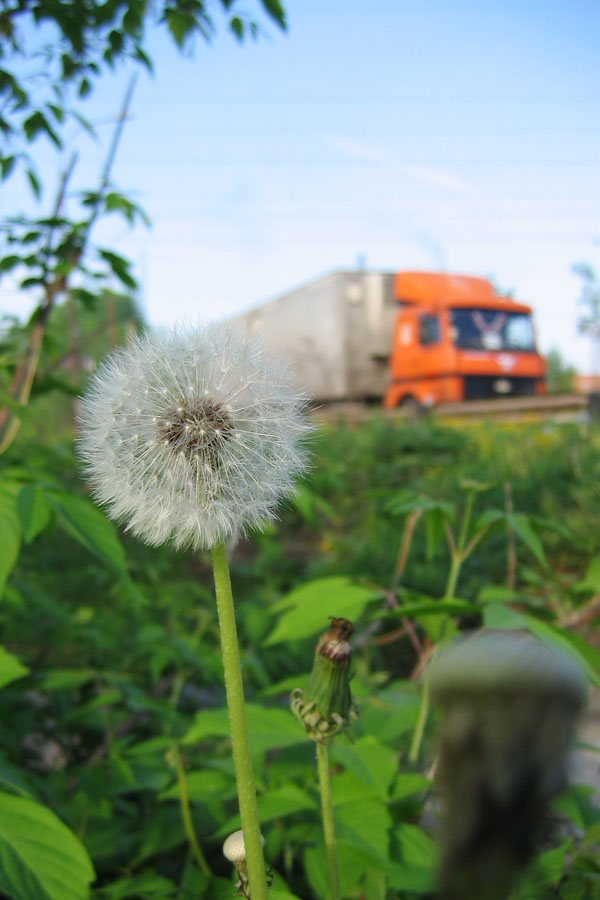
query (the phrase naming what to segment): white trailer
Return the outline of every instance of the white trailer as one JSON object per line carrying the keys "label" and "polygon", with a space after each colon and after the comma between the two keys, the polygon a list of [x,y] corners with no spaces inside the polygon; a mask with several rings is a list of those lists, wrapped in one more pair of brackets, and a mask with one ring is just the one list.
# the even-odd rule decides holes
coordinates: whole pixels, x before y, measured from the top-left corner
{"label": "white trailer", "polygon": [[266,344],[290,360],[298,381],[313,401],[326,402],[381,399],[389,382],[388,363],[392,345],[394,323],[399,306],[394,297],[394,273],[357,271],[335,271],[256,307],[233,318],[250,332],[260,335]]}

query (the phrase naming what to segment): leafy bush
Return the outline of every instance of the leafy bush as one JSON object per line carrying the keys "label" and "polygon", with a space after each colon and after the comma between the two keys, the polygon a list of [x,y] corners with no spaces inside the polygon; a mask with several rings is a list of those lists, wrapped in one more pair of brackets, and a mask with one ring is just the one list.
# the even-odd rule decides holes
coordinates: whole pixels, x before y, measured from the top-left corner
{"label": "leafy bush", "polygon": [[[600,433],[580,425],[472,425],[461,430],[428,423],[400,425],[375,416],[365,425],[324,427],[314,438],[314,468],[277,526],[238,544],[232,555],[252,743],[267,857],[275,873],[271,897],[328,896],[312,746],[289,710],[289,691],[306,683],[316,635],[326,629],[328,614],[356,621],[352,690],[362,710],[350,741],[341,735],[331,748],[332,783],[343,896],[370,899],[426,896],[434,888],[438,854],[430,826],[436,812],[429,771],[435,754],[436,714],[423,718],[420,672],[438,638],[478,625],[524,628],[579,655],[593,683],[600,677],[600,656],[594,632],[600,613],[600,562],[597,546]],[[2,459],[0,573],[3,581],[1,681],[0,796],[1,892],[15,900],[84,899],[94,869],[92,895],[100,900],[182,897],[224,898],[232,893],[231,873],[220,851],[224,837],[239,826],[210,569],[206,558],[144,547],[114,529],[79,489],[71,444],[55,440],[50,418],[43,443],[29,425]],[[520,898],[600,898],[600,816],[589,787],[576,785],[557,801],[539,855],[517,893]],[[183,815],[187,798],[197,847]],[[39,835],[46,844],[34,852]]]}

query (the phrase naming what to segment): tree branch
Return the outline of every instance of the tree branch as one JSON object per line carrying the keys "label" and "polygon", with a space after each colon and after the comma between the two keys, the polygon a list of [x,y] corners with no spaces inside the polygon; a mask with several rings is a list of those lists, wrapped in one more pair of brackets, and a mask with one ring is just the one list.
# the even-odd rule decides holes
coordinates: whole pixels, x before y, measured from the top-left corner
{"label": "tree branch", "polygon": [[[127,90],[102,172],[98,191],[80,240],[74,248],[67,273],[54,274],[51,280],[48,263],[52,250],[54,226],[50,226],[44,256],[44,296],[33,314],[28,345],[13,377],[9,390],[9,396],[20,406],[27,406],[36,372],[49,316],[56,300],[60,294],[67,290],[68,277],[79,265],[94,224],[100,213],[101,203],[108,186],[110,174],[127,116],[136,81],[133,77]],[[13,441],[20,426],[20,418],[6,405],[0,411],[0,454],[4,453]],[[53,219],[57,219],[76,160],[74,155],[61,180],[55,203]]]}

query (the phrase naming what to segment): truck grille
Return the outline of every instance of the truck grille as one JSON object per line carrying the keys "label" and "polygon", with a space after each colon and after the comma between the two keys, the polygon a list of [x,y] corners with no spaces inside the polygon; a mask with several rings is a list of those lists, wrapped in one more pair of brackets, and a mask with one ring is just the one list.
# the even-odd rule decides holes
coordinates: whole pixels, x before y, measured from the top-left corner
{"label": "truck grille", "polygon": [[464,400],[485,399],[506,396],[529,396],[535,394],[536,379],[531,377],[522,377],[495,375],[471,375],[463,377],[464,387]]}

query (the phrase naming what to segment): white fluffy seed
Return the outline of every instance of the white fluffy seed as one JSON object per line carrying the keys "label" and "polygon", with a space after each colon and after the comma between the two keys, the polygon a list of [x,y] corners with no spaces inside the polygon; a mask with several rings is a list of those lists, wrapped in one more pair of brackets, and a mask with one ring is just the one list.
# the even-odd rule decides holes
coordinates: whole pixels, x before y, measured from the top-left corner
{"label": "white fluffy seed", "polygon": [[[280,500],[294,491],[295,478],[306,468],[306,453],[299,440],[308,429],[304,416],[305,397],[293,385],[283,362],[269,357],[254,337],[245,335],[226,323],[212,323],[196,328],[139,337],[130,347],[116,351],[96,372],[81,403],[79,450],[97,501],[106,505],[108,514],[152,546],[171,541],[176,547],[211,548],[219,542],[234,538],[274,517]],[[135,434],[137,452],[132,460],[125,450]],[[195,447],[190,435],[204,437]]]}

